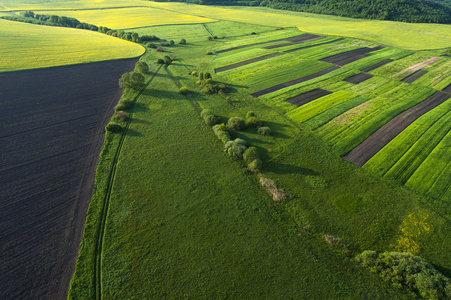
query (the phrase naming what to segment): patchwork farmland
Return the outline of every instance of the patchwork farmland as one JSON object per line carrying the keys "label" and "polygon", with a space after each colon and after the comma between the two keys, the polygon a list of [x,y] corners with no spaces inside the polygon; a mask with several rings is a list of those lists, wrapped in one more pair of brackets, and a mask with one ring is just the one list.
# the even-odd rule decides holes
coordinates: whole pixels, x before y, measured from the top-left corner
{"label": "patchwork farmland", "polygon": [[[441,171],[437,171],[432,181],[426,180],[429,176],[422,164],[428,165],[432,159],[428,156],[441,157],[446,155],[445,137],[449,130],[447,120],[440,111],[449,104],[451,80],[451,57],[439,56],[434,52],[414,52],[357,40],[320,36],[307,33],[293,36],[288,30],[286,38],[280,38],[280,33],[275,34],[274,39],[267,37],[265,41],[226,48],[222,45],[216,53],[215,72],[219,75],[248,85],[253,96],[282,108],[289,117],[315,132],[342,157],[358,166],[442,199],[449,200],[443,185],[448,185],[451,164],[441,164]],[[406,144],[403,132],[411,132],[412,128],[424,134]],[[242,60],[233,63],[238,56]]]}

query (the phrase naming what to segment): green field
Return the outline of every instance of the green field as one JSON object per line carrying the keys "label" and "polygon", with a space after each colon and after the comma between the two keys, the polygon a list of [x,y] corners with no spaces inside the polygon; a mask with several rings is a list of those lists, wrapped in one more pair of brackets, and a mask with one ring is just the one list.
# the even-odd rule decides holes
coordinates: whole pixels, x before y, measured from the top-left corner
{"label": "green field", "polygon": [[[145,77],[148,84],[141,92],[125,90],[124,97],[134,100],[134,107],[127,109],[129,119],[120,122],[124,128],[118,133],[107,132],[95,181],[95,192],[88,211],[83,240],[69,294],[71,299],[413,299],[406,289],[397,289],[355,262],[354,257],[365,250],[411,252],[428,260],[447,276],[451,276],[451,188],[451,159],[448,152],[451,142],[451,99],[422,115],[376,154],[361,169],[341,158],[390,121],[451,83],[451,59],[440,49],[451,46],[451,27],[447,25],[419,24],[358,20],[249,7],[217,7],[146,1],[98,1],[51,2],[29,1],[4,3],[0,13],[33,9],[77,18],[81,21],[114,28],[132,28],[140,35],[155,35],[164,40],[174,40],[175,46],[163,46],[164,52],[132,43],[92,31],[43,26],[0,20],[1,72],[140,56],[151,68]],[[251,110],[272,133],[265,137],[252,127],[229,134],[256,148],[263,163],[259,171],[249,169],[246,163],[227,154],[222,143],[199,114],[204,109],[209,109],[225,124],[231,116],[245,118]],[[228,86],[213,94],[201,93],[200,78],[190,75],[194,71],[212,73],[213,82]],[[325,34],[324,38],[270,49],[264,47],[288,43],[280,40],[307,33]],[[329,95],[314,99],[299,107],[286,101],[317,89],[329,91]],[[412,83],[403,82],[417,64],[433,59],[420,69],[428,72]],[[257,98],[249,95],[306,76],[307,80],[269,92]],[[267,56],[273,56],[215,74],[215,69]],[[335,55],[346,58],[360,58],[348,63],[320,61]],[[352,84],[347,79],[362,72],[372,78]],[[168,55],[175,60],[169,65],[158,66],[154,61]],[[387,63],[370,71],[362,71],[382,61]],[[346,51],[369,51],[363,54],[347,56]],[[326,74],[314,75],[333,66],[338,68]],[[189,90],[187,97],[178,92],[181,86]],[[381,45],[386,46],[374,52],[370,49]],[[182,37],[188,44],[178,45]]]}
{"label": "green field", "polygon": [[144,48],[140,45],[115,38],[100,33],[83,30],[66,28],[42,26],[3,20],[0,20],[0,72],[50,67],[125,58],[137,57],[145,52]]}

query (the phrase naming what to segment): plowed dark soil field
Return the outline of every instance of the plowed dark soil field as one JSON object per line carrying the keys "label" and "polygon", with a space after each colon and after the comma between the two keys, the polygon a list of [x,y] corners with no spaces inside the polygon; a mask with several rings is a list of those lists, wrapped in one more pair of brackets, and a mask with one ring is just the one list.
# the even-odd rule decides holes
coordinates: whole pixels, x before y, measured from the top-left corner
{"label": "plowed dark soil field", "polygon": [[363,73],[359,73],[359,74],[352,76],[344,80],[345,81],[350,83],[357,84],[367,80],[373,77],[374,76],[369,74]]}
{"label": "plowed dark soil field", "polygon": [[327,95],[331,94],[332,92],[326,90],[320,89],[316,89],[311,91],[286,100],[288,102],[298,106],[298,107],[306,104],[314,100]]}
{"label": "plowed dark soil field", "polygon": [[86,212],[92,192],[95,170],[104,139],[104,127],[114,111],[113,107],[123,92],[118,87],[118,80],[122,74],[132,70],[137,59],[123,60],[18,72],[0,73],[0,100],[3,112],[0,116],[0,183],[1,189],[0,214],[0,299],[66,299],[70,280],[73,273],[82,235]]}
{"label": "plowed dark soil field", "polygon": [[383,46],[379,46],[374,48],[369,48],[365,47],[334,55],[321,59],[321,61],[332,63],[342,66],[366,57],[369,55],[367,53],[379,50],[384,48]]}
{"label": "plowed dark soil field", "polygon": [[393,61],[392,59],[388,59],[383,61],[382,61],[373,65],[362,70],[362,72],[368,72],[384,65]]}
{"label": "plowed dark soil field", "polygon": [[411,83],[418,79],[427,73],[427,71],[425,70],[418,70],[402,80],[402,81],[407,83]]}

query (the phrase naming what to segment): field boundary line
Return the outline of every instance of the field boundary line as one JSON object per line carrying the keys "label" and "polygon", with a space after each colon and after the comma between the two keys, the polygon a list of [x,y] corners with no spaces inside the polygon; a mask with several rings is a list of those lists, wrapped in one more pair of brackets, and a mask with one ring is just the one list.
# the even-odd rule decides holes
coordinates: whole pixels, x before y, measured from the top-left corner
{"label": "field boundary line", "polygon": [[[127,123],[121,134],[118,146],[117,146],[108,178],[107,183],[107,189],[106,194],[103,200],[103,204],[101,212],[100,223],[97,232],[97,236],[95,248],[95,258],[94,273],[95,279],[94,277],[95,298],[98,300],[102,299],[102,279],[101,281],[102,273],[101,271],[102,267],[102,254],[105,231],[107,216],[108,216],[109,204],[113,185],[116,173],[116,167],[128,129],[133,119],[133,108],[127,120]],[[133,100],[133,106],[136,104],[137,100],[146,89],[160,70],[162,66],[161,64],[143,88],[135,97]]]}

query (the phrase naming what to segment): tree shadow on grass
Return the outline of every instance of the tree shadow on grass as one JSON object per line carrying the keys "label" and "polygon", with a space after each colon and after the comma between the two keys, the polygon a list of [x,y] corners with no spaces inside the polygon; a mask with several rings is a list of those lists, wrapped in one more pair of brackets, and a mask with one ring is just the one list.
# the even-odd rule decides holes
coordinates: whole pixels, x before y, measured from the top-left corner
{"label": "tree shadow on grass", "polygon": [[127,131],[126,135],[130,137],[139,137],[143,136],[143,134],[136,130],[132,129],[129,128]]}
{"label": "tree shadow on grass", "polygon": [[149,109],[145,104],[140,102],[136,102],[133,108],[133,112],[136,113],[145,112],[149,111]]}
{"label": "tree shadow on grass", "polygon": [[134,123],[141,124],[150,124],[150,122],[142,119],[133,118],[132,122]]}
{"label": "tree shadow on grass", "polygon": [[297,174],[315,176],[320,175],[319,173],[313,170],[306,168],[305,168],[298,166],[292,165],[273,162],[272,162],[265,168],[271,172],[278,174]]}
{"label": "tree shadow on grass", "polygon": [[165,98],[173,100],[180,100],[180,94],[176,91],[163,90],[155,89],[146,89],[143,93],[144,96],[150,96],[160,98]]}

